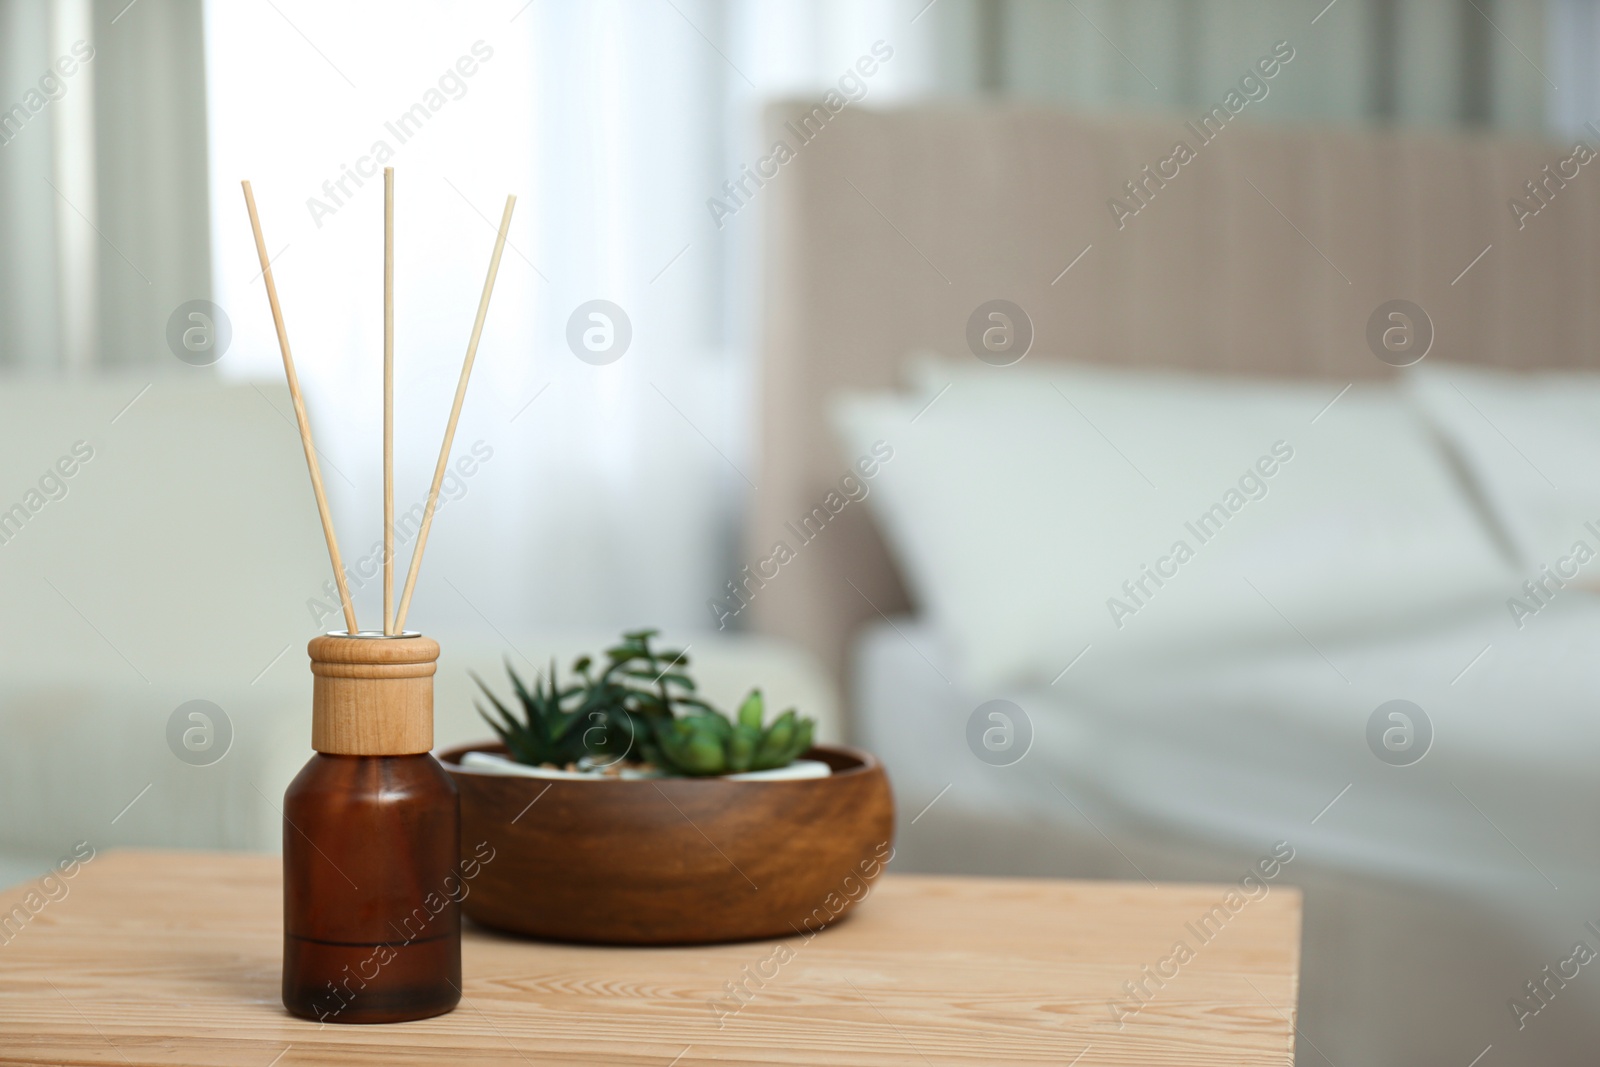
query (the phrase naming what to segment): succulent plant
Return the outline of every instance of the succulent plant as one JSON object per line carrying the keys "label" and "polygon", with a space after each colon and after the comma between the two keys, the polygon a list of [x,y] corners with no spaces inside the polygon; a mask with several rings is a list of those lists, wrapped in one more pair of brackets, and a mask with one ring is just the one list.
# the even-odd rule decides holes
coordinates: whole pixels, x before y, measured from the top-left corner
{"label": "succulent plant", "polygon": [[620,644],[606,650],[604,667],[587,655],[578,657],[571,669],[582,681],[561,687],[553,661],[548,677],[528,689],[508,663],[507,669],[523,711],[521,722],[499,701],[480,678],[473,676],[498,713],[498,719],[479,706],[478,710],[504,742],[511,757],[524,764],[561,766],[636,756],[671,774],[701,776],[783,767],[811,746],[814,723],[789,709],[763,729],[764,703],[760,690],[753,690],[739,708],[736,722],[697,695],[695,683],[686,671],[689,661],[684,651],[651,648],[657,630],[625,632]]}
{"label": "succulent plant", "polygon": [[552,660],[548,681],[537,679],[531,692],[508,663],[507,669],[523,711],[523,719],[519,722],[476,674],[472,676],[499,714],[498,721],[475,702],[475,707],[502,740],[513,760],[531,765],[554,764],[560,767],[575,762],[589,753],[582,711],[565,711],[561,704],[582,689],[577,686],[559,687],[555,665]]}
{"label": "succulent plant", "polygon": [[581,708],[609,712],[621,709],[632,715],[647,719],[672,717],[678,707],[695,707],[709,712],[716,709],[695,695],[696,684],[685,672],[690,662],[685,651],[651,649],[651,639],[658,634],[654,629],[624,633],[621,644],[606,650],[607,665],[596,676],[591,656],[581,656],[573,663],[573,670],[584,678],[585,686]]}
{"label": "succulent plant", "polygon": [[814,725],[811,719],[800,720],[793,709],[787,710],[763,731],[764,701],[760,690],[753,690],[740,707],[736,723],[715,711],[701,712],[670,720],[656,720],[652,761],[666,770],[689,776],[716,775],[777,768],[788,764],[810,747]]}

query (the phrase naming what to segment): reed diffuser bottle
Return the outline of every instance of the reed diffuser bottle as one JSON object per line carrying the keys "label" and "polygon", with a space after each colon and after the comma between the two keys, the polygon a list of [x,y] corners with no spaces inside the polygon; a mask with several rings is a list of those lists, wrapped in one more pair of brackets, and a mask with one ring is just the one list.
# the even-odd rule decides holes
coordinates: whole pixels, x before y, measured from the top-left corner
{"label": "reed diffuser bottle", "polygon": [[507,197],[402,596],[394,598],[394,174],[384,169],[384,337],[383,411],[384,523],[383,632],[360,631],[347,583],[253,191],[247,180],[242,187],[309,475],[348,631],[314,638],[308,647],[313,677],[313,756],[285,793],[283,1002],[291,1014],[321,1022],[384,1023],[424,1018],[451,1011],[461,998],[460,901],[466,890],[460,877],[459,798],[454,783],[430,753],[433,743],[433,678],[439,653],[438,643],[404,628],[510,225],[516,197]]}
{"label": "reed diffuser bottle", "polygon": [[434,641],[416,634],[333,633],[313,639],[308,647],[313,675],[313,756],[289,787],[284,798],[284,932],[283,1003],[293,1015],[323,1022],[382,1023],[422,1018],[451,1011],[460,999],[459,804],[456,786],[432,755],[432,689],[439,648]]}

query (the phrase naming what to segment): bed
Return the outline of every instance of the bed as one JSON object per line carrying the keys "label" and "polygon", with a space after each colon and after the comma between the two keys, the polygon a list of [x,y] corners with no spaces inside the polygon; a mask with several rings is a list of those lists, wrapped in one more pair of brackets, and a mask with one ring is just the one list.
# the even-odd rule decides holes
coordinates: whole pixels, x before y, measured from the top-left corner
{"label": "bed", "polygon": [[[1600,409],[1588,378],[1551,379],[1517,411],[1518,372],[1594,369],[1591,333],[1600,267],[1592,238],[1600,187],[1572,179],[1540,186],[1553,210],[1540,219],[1507,208],[1572,147],[1498,137],[1231,125],[1174,179],[1126,189],[1147,164],[1169,156],[1182,119],[1100,120],[1034,108],[929,106],[890,111],[845,110],[763,189],[767,237],[759,476],[745,541],[750,559],[771,558],[777,540],[799,544],[770,581],[746,586],[756,626],[806,645],[843,680],[854,738],[883,755],[900,795],[899,862],[918,870],[1226,881],[1280,841],[1295,849],[1289,876],[1308,892],[1299,1051],[1303,1062],[1430,1064],[1503,1063],[1573,1062],[1600,1037],[1600,984],[1568,973],[1577,943],[1600,949],[1590,905],[1600,887],[1595,693],[1600,682],[1600,605],[1585,588],[1595,576],[1560,554],[1561,522],[1534,531],[1541,501],[1498,497],[1497,472],[1473,469],[1475,442],[1439,451],[1461,501],[1423,540],[1462,551],[1406,609],[1296,627],[1315,590],[1285,614],[1276,586],[1261,580],[1260,624],[1227,646],[1155,645],[1102,660],[1061,639],[1059,671],[1009,666],[950,623],[959,546],[895,523],[894,459],[860,504],[850,495],[815,529],[797,525],[859,468],[872,419],[840,431],[839,394],[901,390],[905,398],[872,417],[902,419],[905,442],[964,412],[957,358],[985,371],[967,352],[968,315],[997,297],[1024,308],[1035,340],[1020,367],[1042,375],[1146,371],[1192,384],[1280,383],[1337,404],[1302,433],[1332,433],[1356,412],[1429,411],[1423,435],[1454,429],[1437,393],[1506,441],[1574,440],[1565,458],[1530,447],[1555,500],[1595,519],[1583,413]],[[1433,333],[1425,368],[1449,364],[1465,377],[1405,379],[1366,340],[1376,308],[1401,297],[1425,307]],[[1001,766],[973,757],[970,721],[991,700],[1011,701],[1032,728],[1025,757]],[[1377,710],[1395,699],[1428,711],[1423,757],[1388,762]],[[1384,522],[1405,512],[1346,488]],[[773,138],[800,107],[778,104],[767,116]],[[952,508],[946,525],[977,538],[984,528]],[[944,370],[907,370],[908,355],[943,356]],[[1143,469],[1138,435],[1115,442]],[[1132,218],[1107,206],[1114,197],[1140,207]],[[1551,565],[1573,573],[1551,585]]]}

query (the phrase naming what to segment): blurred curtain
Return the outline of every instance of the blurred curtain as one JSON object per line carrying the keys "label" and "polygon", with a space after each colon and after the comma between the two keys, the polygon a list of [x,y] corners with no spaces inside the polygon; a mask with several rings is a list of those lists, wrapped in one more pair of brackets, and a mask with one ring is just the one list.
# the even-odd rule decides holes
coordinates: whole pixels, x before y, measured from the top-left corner
{"label": "blurred curtain", "polygon": [[[212,1],[207,7],[217,298],[236,327],[225,375],[282,377],[237,180],[252,178],[347,557],[357,564],[380,538],[380,186],[347,178],[381,140],[392,149],[397,185],[397,492],[399,512],[424,499],[504,194],[520,197],[455,450],[481,444],[493,457],[457,484],[432,532],[412,614],[431,626],[491,628],[505,635],[558,625],[708,627],[707,603],[731,576],[744,500],[755,491],[748,446],[760,201],[720,222],[706,206],[764,152],[757,139],[761,104],[772,95],[820,95],[883,39],[896,54],[872,79],[865,102],[884,105],[933,90],[933,18],[912,21],[927,0],[711,0],[396,4],[387,19],[307,0],[278,0],[275,6]],[[593,299],[619,304],[632,324],[632,344],[616,362],[591,366],[568,348],[568,319]],[[424,126],[401,141],[392,126],[457,68]],[[376,619],[379,585],[368,580],[355,594],[362,619]]]}
{"label": "blurred curtain", "polygon": [[51,183],[92,210],[93,159],[83,159],[85,115],[92,113],[92,69],[80,70],[72,85],[48,80],[42,91],[38,80],[57,76],[49,70],[58,55],[69,52],[73,33],[85,23],[86,5],[52,5],[45,0],[0,0],[0,365],[54,367],[64,360],[87,360],[89,339],[81,334],[69,337],[73,325],[93,321],[94,301],[92,250],[82,237],[93,230],[72,218]]}
{"label": "blurred curtain", "polygon": [[[224,374],[275,377],[280,373],[236,181],[252,175],[261,199],[335,494],[360,559],[376,530],[376,289],[358,273],[373,252],[371,191],[319,219],[306,209],[480,40],[494,53],[394,160],[403,178],[401,470],[429,471],[500,197],[509,188],[523,198],[461,441],[499,450],[438,525],[418,603],[437,616],[509,628],[551,622],[709,624],[704,605],[737,570],[737,517],[751,493],[749,437],[761,196],[720,220],[710,208],[760,155],[757,114],[770,97],[822,95],[880,41],[894,52],[866,82],[861,107],[933,95],[1027,99],[1095,110],[1182,112],[1211,104],[1277,39],[1297,47],[1296,65],[1274,83],[1263,117],[1541,128],[1557,103],[1579,115],[1594,37],[1592,0],[711,0],[396,4],[378,21],[366,10],[294,0],[250,5],[171,0],[0,0],[0,186],[0,364],[72,369],[173,363],[162,338],[168,315],[187,299],[214,298],[236,321]],[[616,364],[593,368],[567,350],[567,318],[592,298],[620,303],[634,325],[633,349]],[[65,76],[54,66],[80,41],[94,53]],[[1554,92],[1569,69],[1578,91]]]}
{"label": "blurred curtain", "polygon": [[1596,52],[1600,49],[1600,0],[1552,0],[1547,33],[1552,79],[1561,90],[1550,93],[1552,123],[1562,134],[1580,138],[1593,145],[1596,135],[1586,128],[1590,123],[1600,124],[1600,70],[1595,61]]}
{"label": "blurred curtain", "polygon": [[[346,178],[377,141],[392,141],[400,189],[398,440],[401,510],[424,494],[500,203],[507,190],[521,199],[458,443],[494,451],[436,524],[417,597],[418,618],[511,631],[549,624],[709,626],[707,604],[739,570],[738,518],[754,493],[750,449],[761,211],[759,188],[734,204],[726,190],[765,154],[758,138],[760,107],[775,97],[821,97],[878,44],[893,52],[863,84],[864,108],[931,96],[1023,98],[1094,110],[1184,111],[1212,104],[1277,40],[1291,40],[1298,55],[1261,111],[1266,118],[1540,127],[1544,119],[1544,0],[1073,0],[712,0],[394,4],[388,18],[306,0],[241,5],[209,0],[206,15],[217,300],[234,320],[234,345],[222,370],[242,378],[281,375],[236,182],[253,177],[349,557],[359,561],[379,537],[378,295],[375,272],[381,192]],[[632,347],[616,363],[592,367],[568,350],[567,321],[581,304],[601,298],[622,306],[633,327]],[[413,108],[476,44],[491,57],[473,60],[421,131],[400,144],[386,125]],[[357,602],[376,604],[377,583],[365,583]]]}
{"label": "blurred curtain", "polygon": [[167,317],[179,303],[210,294],[209,218],[206,208],[204,59],[199,0],[131,4],[122,0],[0,0],[0,366],[75,370],[126,365],[149,365],[171,360],[164,338]]}
{"label": "blurred curtain", "polygon": [[991,92],[1094,109],[1121,108],[1185,112],[1213,105],[1276,40],[1288,40],[1296,49],[1295,65],[1270,90],[1277,101],[1261,111],[1264,117],[1434,125],[1486,125],[1537,130],[1545,126],[1554,87],[1545,53],[1550,9],[1593,9],[1593,0],[1249,0],[955,0],[969,5],[976,32],[968,35],[972,81]]}
{"label": "blurred curtain", "polygon": [[109,366],[174,363],[165,335],[168,318],[180,304],[212,296],[207,183],[206,73],[200,0],[169,0],[131,5],[128,0],[92,0],[96,79],[94,135],[99,221],[99,362]]}

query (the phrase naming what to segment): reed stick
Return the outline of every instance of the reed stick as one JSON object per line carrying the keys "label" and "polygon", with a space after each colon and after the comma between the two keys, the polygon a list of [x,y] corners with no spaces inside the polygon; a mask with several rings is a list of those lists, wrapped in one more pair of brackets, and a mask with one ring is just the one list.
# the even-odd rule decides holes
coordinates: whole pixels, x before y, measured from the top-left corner
{"label": "reed stick", "polygon": [[404,624],[420,567],[443,479],[449,463],[450,451],[487,314],[516,199],[513,194],[507,198],[492,254],[487,275],[469,342],[418,536],[418,542],[413,554],[395,622],[396,632],[403,632]]}
{"label": "reed stick", "polygon": [[252,228],[293,405],[322,526],[327,544],[348,631],[353,634],[359,631],[345,576],[318,463],[310,426],[294,364],[267,251],[250,182],[242,181],[243,192]]}
{"label": "reed stick", "polygon": [[384,169],[384,315],[383,448],[384,513],[383,600],[384,634],[395,634],[394,621],[394,456],[393,448],[394,360],[394,174],[392,166]]}

